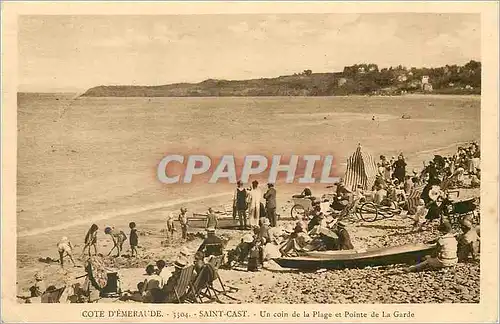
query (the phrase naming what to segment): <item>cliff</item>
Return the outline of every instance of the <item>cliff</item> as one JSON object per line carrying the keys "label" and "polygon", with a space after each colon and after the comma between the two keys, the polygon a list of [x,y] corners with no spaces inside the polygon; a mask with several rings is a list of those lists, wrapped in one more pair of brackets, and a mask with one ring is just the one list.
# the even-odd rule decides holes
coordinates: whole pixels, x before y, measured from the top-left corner
{"label": "cliff", "polygon": [[[219,80],[211,79],[198,83],[181,83],[157,86],[99,86],[88,89],[82,96],[89,97],[203,97],[226,96],[328,96],[357,94],[370,95],[395,95],[403,93],[414,93],[425,92],[457,94],[481,94],[481,62],[471,61],[463,66],[454,65],[436,68],[407,68],[400,66],[380,69],[374,64],[361,64],[345,67],[342,72],[322,73],[314,73],[310,70],[306,70],[302,73],[274,78],[266,78],[247,80]],[[422,80],[430,83],[432,87],[422,86]]]}

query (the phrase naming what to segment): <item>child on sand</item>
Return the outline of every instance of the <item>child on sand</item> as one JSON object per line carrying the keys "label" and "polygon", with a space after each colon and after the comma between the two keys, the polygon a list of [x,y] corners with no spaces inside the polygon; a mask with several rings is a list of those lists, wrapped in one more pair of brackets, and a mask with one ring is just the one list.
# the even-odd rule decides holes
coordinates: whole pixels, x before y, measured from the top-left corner
{"label": "child on sand", "polygon": [[31,293],[30,297],[38,297],[42,295],[45,292],[46,288],[45,281],[44,283],[43,277],[40,273],[36,273],[34,277],[35,281],[34,285],[30,287],[30,293]]}
{"label": "child on sand", "polygon": [[465,218],[461,220],[461,227],[463,234],[459,236],[458,241],[458,256],[459,262],[464,262],[468,261],[469,257],[472,257],[472,260],[479,260],[479,249],[480,239],[477,232],[472,223],[470,219]]}
{"label": "child on sand", "polygon": [[216,215],[211,207],[208,208],[208,213],[207,217],[206,224],[205,228],[213,228],[217,229],[218,227],[218,220],[217,215]]}
{"label": "child on sand", "polygon": [[115,229],[108,226],[104,229],[105,234],[107,234],[111,236],[113,243],[114,244],[112,248],[109,252],[108,255],[110,255],[112,251],[116,248],[117,250],[117,255],[115,256],[119,257],[121,253],[123,247],[123,243],[125,242],[127,238],[124,232],[123,231],[119,231]]}
{"label": "child on sand", "polygon": [[174,221],[174,217],[173,213],[168,213],[166,220],[166,233],[168,238],[172,239],[174,235],[175,229]]}
{"label": "child on sand", "polygon": [[138,252],[137,253],[138,240],[138,236],[135,222],[130,222],[129,224],[129,228],[131,229],[129,237],[129,242],[131,250],[131,256],[137,256]]}
{"label": "child on sand", "polygon": [[161,296],[162,290],[164,284],[161,277],[155,273],[154,265],[148,265],[145,270],[147,276],[145,280],[144,279],[144,284],[142,292],[143,300],[144,303],[156,303],[161,300]]}
{"label": "child on sand", "polygon": [[181,212],[178,217],[179,222],[180,222],[182,233],[182,239],[187,239],[187,228],[188,224],[187,213],[187,208],[183,207],[182,206],[180,210]]}
{"label": "child on sand", "polygon": [[458,261],[457,250],[457,241],[454,234],[452,232],[452,228],[450,222],[443,222],[440,226],[439,230],[442,234],[439,238],[435,240],[427,243],[437,243],[438,247],[437,252],[437,256],[433,257],[429,257],[424,261],[418,264],[405,269],[405,272],[417,272],[429,268],[433,269],[446,268],[452,267],[456,265]]}
{"label": "child on sand", "polygon": [[166,266],[166,262],[163,260],[160,260],[156,261],[157,270],[157,273],[162,279],[164,285],[168,280],[171,275],[172,271],[172,270],[167,267]]}
{"label": "child on sand", "polygon": [[414,219],[413,228],[418,231],[421,231],[424,224],[426,220],[425,216],[427,215],[428,211],[428,210],[425,205],[424,199],[420,199],[419,202],[418,206],[416,208],[416,212],[413,219]]}
{"label": "child on sand", "polygon": [[92,224],[85,237],[85,245],[82,251],[82,257],[85,253],[85,251],[88,247],[88,253],[90,257],[91,255],[91,248],[93,245],[96,256],[97,254],[97,235],[98,227],[96,224]]}
{"label": "child on sand", "polygon": [[61,241],[57,244],[60,260],[60,264],[63,269],[64,259],[64,257],[67,256],[69,257],[74,267],[76,265],[73,259],[72,254],[73,247],[71,243],[67,237],[62,237]]}

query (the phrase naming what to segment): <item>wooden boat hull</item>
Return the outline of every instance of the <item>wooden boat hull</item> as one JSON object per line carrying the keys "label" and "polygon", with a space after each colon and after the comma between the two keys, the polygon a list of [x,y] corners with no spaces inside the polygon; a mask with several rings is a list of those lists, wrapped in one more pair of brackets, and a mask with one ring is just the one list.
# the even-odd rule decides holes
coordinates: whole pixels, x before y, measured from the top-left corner
{"label": "wooden boat hull", "polygon": [[[218,228],[223,229],[232,229],[237,228],[239,227],[239,223],[238,219],[235,220],[231,217],[220,217],[218,220]],[[205,228],[206,224],[206,218],[200,217],[196,217],[194,218],[189,218],[188,223],[189,227],[194,228]]]}
{"label": "wooden boat hull", "polygon": [[358,268],[380,266],[395,264],[414,264],[422,261],[424,256],[432,254],[437,245],[419,244],[409,244],[400,246],[372,249],[364,251],[359,250],[314,252],[306,252],[303,256],[279,258],[273,259],[282,267],[288,268],[309,269],[318,269],[322,268],[331,269]]}

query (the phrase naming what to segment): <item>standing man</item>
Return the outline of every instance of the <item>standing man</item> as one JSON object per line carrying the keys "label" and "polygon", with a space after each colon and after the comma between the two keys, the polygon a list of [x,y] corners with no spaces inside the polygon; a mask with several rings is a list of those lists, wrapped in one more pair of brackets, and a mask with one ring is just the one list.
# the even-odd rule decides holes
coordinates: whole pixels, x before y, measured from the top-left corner
{"label": "standing man", "polygon": [[276,190],[273,183],[268,183],[268,188],[265,194],[264,193],[264,197],[266,200],[266,206],[267,216],[269,219],[271,228],[272,227],[277,227],[276,205]]}
{"label": "standing man", "polygon": [[248,214],[249,220],[249,225],[252,227],[259,224],[260,212],[260,206],[262,197],[262,193],[261,191],[258,187],[258,181],[254,180],[252,183],[252,188],[248,195],[249,215]]}
{"label": "standing man", "polygon": [[187,212],[187,208],[183,207],[181,207],[180,212],[181,212],[178,217],[178,221],[179,220],[182,232],[182,239],[187,239],[187,229],[188,223]]}
{"label": "standing man", "polygon": [[245,188],[243,188],[243,184],[241,180],[240,179],[237,183],[237,187],[235,193],[233,197],[233,210],[235,210],[238,216],[239,220],[240,227],[239,228],[243,230],[247,228],[247,220],[246,216],[247,202],[247,192]]}

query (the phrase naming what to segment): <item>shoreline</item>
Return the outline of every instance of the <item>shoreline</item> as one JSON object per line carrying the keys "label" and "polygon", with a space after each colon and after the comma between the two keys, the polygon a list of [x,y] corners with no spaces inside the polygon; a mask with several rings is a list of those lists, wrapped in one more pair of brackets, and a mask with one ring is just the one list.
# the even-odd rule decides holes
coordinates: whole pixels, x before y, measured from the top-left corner
{"label": "shoreline", "polygon": [[230,98],[234,99],[239,98],[258,98],[262,99],[279,98],[367,98],[365,97],[374,98],[448,98],[461,98],[465,99],[470,98],[480,99],[482,94],[452,94],[422,93],[412,93],[401,95],[362,95],[358,94],[346,95],[318,96],[302,96],[298,95],[290,96],[90,96],[77,95],[82,92],[31,92],[22,91],[24,92],[17,92],[18,95],[53,95],[78,96],[72,100],[75,100],[81,98],[93,98],[91,99],[100,98],[104,99],[117,98],[135,98],[133,99],[142,98],[181,98],[185,99],[194,98],[200,99],[207,98]]}
{"label": "shoreline", "polygon": [[[74,227],[82,226],[91,223],[105,221],[131,215],[143,214],[149,212],[160,211],[173,208],[183,204],[189,204],[199,202],[205,200],[215,199],[217,201],[222,201],[222,198],[226,198],[226,203],[234,191],[224,191],[207,195],[179,198],[172,201],[152,203],[142,206],[132,206],[122,210],[101,213],[82,219],[64,222],[60,224],[46,227],[22,231],[17,233],[17,238],[25,238],[45,234],[51,232],[55,232]],[[412,157],[408,163],[408,169],[421,165],[422,161],[418,158],[413,158],[436,152],[447,152],[450,148],[454,148],[469,142],[464,141],[460,142],[455,142],[451,144],[430,149],[414,152],[406,155]],[[282,193],[291,193],[296,191],[296,188],[303,185],[296,183],[290,185],[282,184],[280,188],[286,188]],[[327,184],[316,183],[311,186],[318,187],[325,187]],[[343,162],[338,165],[345,166],[347,162]]]}

